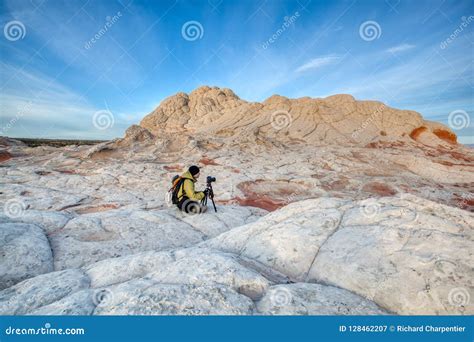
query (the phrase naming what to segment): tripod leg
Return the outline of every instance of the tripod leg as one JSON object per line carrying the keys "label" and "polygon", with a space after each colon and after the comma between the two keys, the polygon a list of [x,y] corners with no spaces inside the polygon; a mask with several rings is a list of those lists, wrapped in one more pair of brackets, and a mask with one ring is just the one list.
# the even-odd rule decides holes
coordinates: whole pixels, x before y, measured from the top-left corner
{"label": "tripod leg", "polygon": [[216,205],[215,206],[214,195],[212,191],[210,196],[215,212],[217,212]]}
{"label": "tripod leg", "polygon": [[217,212],[216,206],[213,198],[211,198],[211,199],[215,212]]}
{"label": "tripod leg", "polygon": [[207,194],[205,198],[206,200],[206,205],[207,203],[207,198],[209,197],[211,199],[215,212],[217,212],[216,206],[214,200],[214,195],[213,191],[212,186],[209,182],[207,185],[207,189],[209,190],[208,195]]}

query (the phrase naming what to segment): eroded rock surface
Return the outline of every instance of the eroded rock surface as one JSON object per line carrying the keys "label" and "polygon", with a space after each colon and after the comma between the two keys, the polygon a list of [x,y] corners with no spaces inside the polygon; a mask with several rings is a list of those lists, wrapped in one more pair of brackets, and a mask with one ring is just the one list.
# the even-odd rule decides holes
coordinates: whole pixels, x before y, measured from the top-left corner
{"label": "eroded rock surface", "polygon": [[42,229],[38,226],[33,224],[7,223],[0,221],[0,289],[8,288],[25,279],[33,277],[37,275],[53,271],[53,256],[47,239]]}
{"label": "eroded rock surface", "polygon": [[26,280],[0,292],[0,314],[9,315],[20,315],[29,313],[41,307],[46,306],[58,301],[67,296],[81,289],[89,287],[89,280],[82,271],[75,269],[44,274]]}
{"label": "eroded rock surface", "polygon": [[382,315],[387,313],[377,307],[372,301],[367,300],[348,291],[339,288],[317,284],[301,283],[286,285],[277,285],[270,288],[263,299],[258,302],[257,309],[261,314],[270,315]]}
{"label": "eroded rock surface", "polygon": [[[0,314],[258,314],[473,314],[474,276],[472,265],[474,213],[474,150],[457,143],[455,134],[443,125],[424,120],[417,112],[396,110],[374,101],[358,101],[346,94],[321,99],[272,97],[260,104],[240,100],[231,90],[205,87],[188,94],[180,93],[166,100],[140,123],[127,130],[125,137],[93,146],[29,147],[12,139],[0,138]],[[210,202],[208,213],[191,217],[166,204],[164,194],[169,189],[171,178],[193,164],[201,165],[202,175],[195,187],[203,191],[207,174],[218,178],[213,184],[218,212],[214,212]]]}
{"label": "eroded rock surface", "polygon": [[[231,90],[212,87],[201,87],[188,94],[180,93],[166,99],[151,113],[141,121],[140,126],[157,135],[167,132],[180,132],[187,130],[197,134],[217,135],[228,138],[249,139],[267,138],[285,142],[303,141],[311,143],[350,143],[364,145],[384,131],[383,136],[392,137],[408,136],[411,132],[419,127],[425,127],[428,132],[440,128],[429,124],[416,112],[391,108],[382,103],[374,101],[357,101],[350,95],[336,95],[321,99],[314,99],[307,97],[296,99],[290,99],[276,95],[269,98],[262,103],[251,103],[238,98]],[[446,132],[455,136],[449,128],[439,125]]]}
{"label": "eroded rock surface", "polygon": [[323,198],[297,202],[264,216],[257,220],[232,229],[187,248],[175,247],[161,251],[156,250],[109,258],[93,263],[85,252],[75,258],[84,260],[80,269],[72,266],[64,271],[49,273],[28,279],[0,292],[0,302],[5,314],[57,313],[62,314],[381,314],[385,313],[408,314],[473,314],[474,308],[469,299],[473,292],[472,253],[474,216],[464,210],[455,209],[410,195],[354,202],[335,198]]}

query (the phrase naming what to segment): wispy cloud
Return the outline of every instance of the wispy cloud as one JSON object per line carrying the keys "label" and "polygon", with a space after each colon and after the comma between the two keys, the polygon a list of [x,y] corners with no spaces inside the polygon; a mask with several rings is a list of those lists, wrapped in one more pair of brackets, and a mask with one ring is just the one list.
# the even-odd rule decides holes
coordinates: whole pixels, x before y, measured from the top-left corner
{"label": "wispy cloud", "polygon": [[[457,109],[470,110],[472,106],[473,71],[474,65],[465,50],[474,39],[474,33],[465,30],[443,50],[440,45],[456,27],[446,22],[446,18],[460,18],[470,11],[469,2],[461,2],[456,6],[445,6],[442,14],[437,12],[421,27],[417,13],[432,9],[432,2],[417,2],[413,5],[396,7],[404,21],[400,26],[400,16],[385,16],[379,21],[384,33],[378,40],[367,42],[360,38],[353,17],[372,17],[390,10],[384,2],[370,4],[374,11],[368,14],[364,6],[350,8],[351,15],[340,16],[348,6],[343,0],[331,2],[310,1],[304,6],[308,10],[266,50],[259,45],[274,34],[289,9],[278,2],[222,2],[219,6],[219,16],[206,17],[197,13],[195,7],[169,1],[101,1],[89,2],[25,1],[3,0],[1,17],[4,21],[19,20],[25,24],[27,33],[25,39],[15,42],[0,39],[0,129],[8,124],[8,134],[63,136],[70,134],[104,138],[104,134],[120,137],[128,124],[137,122],[161,100],[181,90],[188,92],[203,84],[232,88],[242,98],[251,101],[261,101],[275,93],[289,97],[318,96],[322,94],[350,93],[358,98],[381,100],[396,107],[418,110],[427,116],[440,116],[435,120],[442,121],[450,111]],[[192,43],[181,37],[182,25],[192,18],[199,21],[205,30],[204,38]],[[95,129],[90,121],[94,111],[108,109],[115,115],[115,126],[105,131]],[[124,14],[119,21],[88,50],[83,47],[104,25],[110,16],[119,11]],[[15,70],[2,70],[2,63],[14,66]],[[242,26],[242,18],[249,19]]]}
{"label": "wispy cloud", "polygon": [[2,90],[0,97],[0,119],[0,135],[5,135],[18,137],[61,138],[102,138],[107,139],[119,136],[124,128],[131,122],[121,114],[113,113],[115,120],[115,125],[107,130],[98,130],[93,124],[93,114],[104,108],[98,108],[76,93],[53,78],[48,77],[40,73],[28,71],[3,63],[0,66],[0,75],[2,79],[10,79],[7,89]]}
{"label": "wispy cloud", "polygon": [[333,55],[329,56],[323,56],[315,58],[297,68],[295,71],[298,72],[308,71],[308,70],[320,68],[334,63],[341,59],[341,56]]}
{"label": "wispy cloud", "polygon": [[417,46],[410,44],[408,44],[404,43],[406,44],[401,44],[390,48],[384,51],[391,53],[397,53],[409,50],[414,48]]}

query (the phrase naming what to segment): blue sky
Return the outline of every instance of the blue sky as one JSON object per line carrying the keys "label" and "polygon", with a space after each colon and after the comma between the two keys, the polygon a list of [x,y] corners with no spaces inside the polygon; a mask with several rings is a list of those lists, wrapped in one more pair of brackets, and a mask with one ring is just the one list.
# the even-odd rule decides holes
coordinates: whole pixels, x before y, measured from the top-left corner
{"label": "blue sky", "polygon": [[[419,111],[426,118],[447,124],[450,112],[463,113],[463,120],[471,123],[456,131],[462,143],[474,143],[474,2],[470,0],[446,1],[364,0],[331,1],[301,0],[295,1],[223,0],[183,1],[157,1],[119,0],[97,1],[25,0],[0,0],[0,23],[4,29],[0,42],[1,63],[0,68],[0,127],[5,135],[16,137],[85,138],[107,139],[120,136],[129,125],[137,123],[165,98],[180,91],[189,92],[202,85],[229,87],[244,100],[261,101],[274,94],[290,97],[322,97],[339,93],[350,93],[358,99],[380,100],[394,107]],[[114,123],[103,129],[94,124],[94,113],[107,111],[113,114]]]}

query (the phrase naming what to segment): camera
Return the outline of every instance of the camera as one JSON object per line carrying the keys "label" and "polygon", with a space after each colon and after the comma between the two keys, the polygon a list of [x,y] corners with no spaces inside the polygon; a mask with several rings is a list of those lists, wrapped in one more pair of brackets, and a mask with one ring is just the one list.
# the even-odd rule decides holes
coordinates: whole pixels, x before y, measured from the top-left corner
{"label": "camera", "polygon": [[211,176],[207,176],[206,182],[207,181],[206,189],[204,192],[205,196],[204,197],[201,201],[201,204],[205,206],[207,205],[207,201],[209,197],[210,198],[212,202],[215,212],[217,212],[217,211],[214,200],[214,194],[213,190],[212,185],[211,183],[216,181],[216,178]]}

